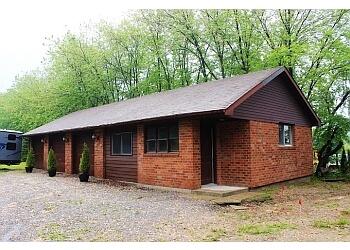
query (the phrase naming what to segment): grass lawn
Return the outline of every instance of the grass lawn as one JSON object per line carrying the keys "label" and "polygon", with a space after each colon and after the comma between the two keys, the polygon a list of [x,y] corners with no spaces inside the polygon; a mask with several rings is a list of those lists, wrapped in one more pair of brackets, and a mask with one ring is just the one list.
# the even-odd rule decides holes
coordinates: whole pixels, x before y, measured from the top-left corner
{"label": "grass lawn", "polygon": [[22,162],[18,165],[13,165],[7,166],[9,165],[0,164],[0,172],[4,172],[18,170],[25,170],[25,167],[26,163],[24,162]]}

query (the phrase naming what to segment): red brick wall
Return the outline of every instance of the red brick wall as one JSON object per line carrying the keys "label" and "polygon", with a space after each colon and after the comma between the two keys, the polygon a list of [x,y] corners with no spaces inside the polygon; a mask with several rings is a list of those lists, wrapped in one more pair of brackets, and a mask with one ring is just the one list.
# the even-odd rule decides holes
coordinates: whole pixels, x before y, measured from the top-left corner
{"label": "red brick wall", "polygon": [[252,121],[250,122],[251,138],[252,138],[251,143],[251,163],[252,169],[251,173],[252,179],[249,185],[251,187],[255,187],[308,176],[312,175],[313,171],[313,158],[312,137],[311,128],[299,126],[293,126],[293,146],[279,146],[278,129],[278,124],[266,123]]}
{"label": "red brick wall", "polygon": [[217,183],[221,185],[231,185],[251,187],[256,187],[278,182],[294,179],[311,175],[313,171],[312,162],[312,139],[311,128],[298,126],[294,126],[293,135],[293,146],[289,147],[279,146],[278,129],[278,124],[263,122],[239,120],[241,121],[230,121],[217,124]]}
{"label": "red brick wall", "polygon": [[251,178],[250,169],[250,144],[249,121],[245,120],[240,120],[236,121],[229,121],[216,123],[216,150],[217,184],[221,185],[242,186],[247,186]]}
{"label": "red brick wall", "polygon": [[171,187],[175,188],[192,189],[200,188],[201,184],[200,173],[200,126],[199,121],[193,120],[179,120],[179,153],[162,153],[155,154],[145,153],[144,146],[144,129],[143,125],[138,125],[137,130],[138,158],[138,182],[141,183],[150,185]]}
{"label": "red brick wall", "polygon": [[65,138],[67,138],[67,140],[64,145],[65,145],[65,173],[67,174],[71,174],[73,173],[72,164],[72,134],[69,132],[65,134]]}
{"label": "red brick wall", "polygon": [[94,142],[94,162],[93,164],[94,176],[98,178],[105,178],[105,173],[104,154],[104,130],[102,129],[95,129],[94,132],[98,139],[95,139]]}
{"label": "red brick wall", "polygon": [[44,142],[43,157],[43,169],[46,170],[47,170],[47,165],[49,149],[49,136],[45,135],[44,138]]}

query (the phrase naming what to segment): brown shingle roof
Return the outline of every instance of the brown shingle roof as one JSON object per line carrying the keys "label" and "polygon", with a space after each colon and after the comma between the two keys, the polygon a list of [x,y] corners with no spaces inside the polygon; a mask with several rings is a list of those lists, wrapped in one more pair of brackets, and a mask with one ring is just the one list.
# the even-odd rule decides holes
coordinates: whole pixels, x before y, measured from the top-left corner
{"label": "brown shingle roof", "polygon": [[132,122],[142,121],[160,118],[193,114],[193,115],[208,112],[223,112],[254,88],[265,80],[265,84],[278,75],[286,70],[283,66],[276,68],[247,74],[200,84],[152,94],[140,97],[74,112],[28,132],[23,135],[31,135],[72,130],[90,127],[95,127]]}

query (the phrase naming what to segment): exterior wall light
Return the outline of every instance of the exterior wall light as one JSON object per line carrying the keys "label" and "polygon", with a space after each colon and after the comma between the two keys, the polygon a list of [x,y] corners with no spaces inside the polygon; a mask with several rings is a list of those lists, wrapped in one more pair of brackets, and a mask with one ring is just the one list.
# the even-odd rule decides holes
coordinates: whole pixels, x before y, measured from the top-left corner
{"label": "exterior wall light", "polygon": [[93,134],[92,134],[91,138],[93,139],[91,140],[99,140],[99,137],[97,135]]}
{"label": "exterior wall light", "polygon": [[67,137],[66,139],[65,135],[62,139],[64,142],[68,142],[69,141]]}

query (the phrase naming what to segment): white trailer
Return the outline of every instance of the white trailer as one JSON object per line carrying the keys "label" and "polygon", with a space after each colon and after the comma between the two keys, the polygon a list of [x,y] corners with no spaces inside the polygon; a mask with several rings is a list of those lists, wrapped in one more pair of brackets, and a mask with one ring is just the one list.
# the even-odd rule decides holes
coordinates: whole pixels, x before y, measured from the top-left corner
{"label": "white trailer", "polygon": [[5,164],[9,165],[14,164],[18,164],[21,162],[22,136],[23,132],[11,130],[6,130],[0,129],[0,164]]}

